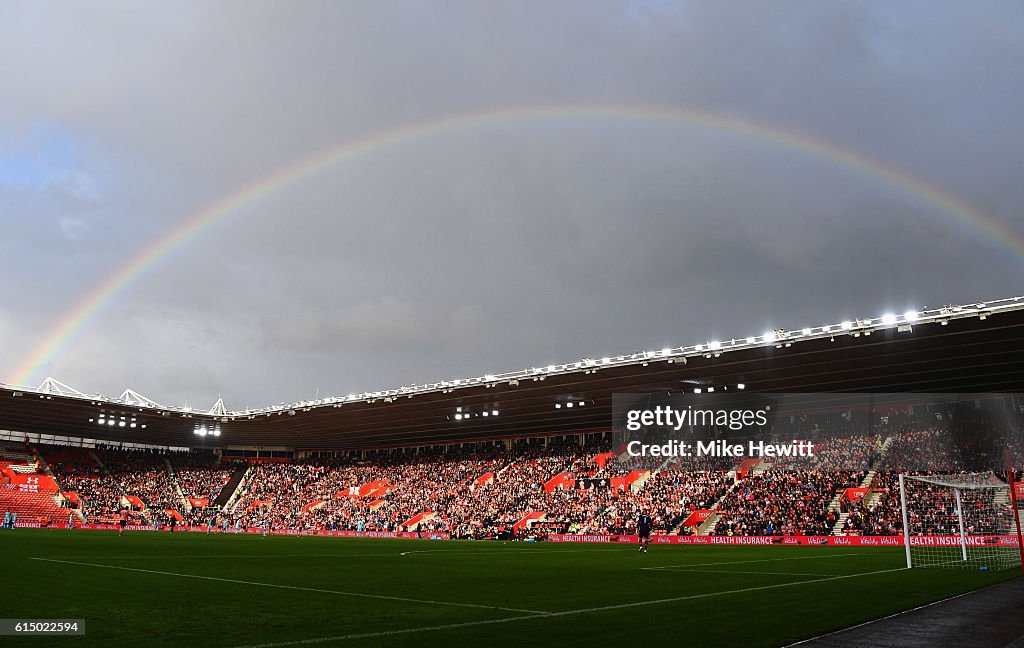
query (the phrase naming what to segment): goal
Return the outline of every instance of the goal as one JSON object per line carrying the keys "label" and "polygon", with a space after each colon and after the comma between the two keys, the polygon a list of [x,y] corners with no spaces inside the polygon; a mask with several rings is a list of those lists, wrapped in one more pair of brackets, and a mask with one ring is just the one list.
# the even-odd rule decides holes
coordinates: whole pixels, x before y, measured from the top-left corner
{"label": "goal", "polygon": [[1021,567],[1020,535],[1018,502],[1009,484],[990,472],[920,475],[900,474],[899,481],[907,567],[937,567],[982,570],[1004,570]]}

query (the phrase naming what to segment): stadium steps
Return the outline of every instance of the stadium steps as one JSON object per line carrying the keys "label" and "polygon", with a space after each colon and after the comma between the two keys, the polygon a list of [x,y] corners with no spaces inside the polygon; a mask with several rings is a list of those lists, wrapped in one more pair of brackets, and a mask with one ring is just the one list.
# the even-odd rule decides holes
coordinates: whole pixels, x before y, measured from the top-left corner
{"label": "stadium steps", "polygon": [[865,477],[859,485],[859,487],[864,488],[870,488],[871,485],[878,471],[873,469],[868,471],[867,475]]}
{"label": "stadium steps", "polygon": [[88,454],[100,469],[105,476],[110,476],[110,471],[102,460],[99,456],[93,449],[89,449]]}
{"label": "stadium steps", "polygon": [[718,513],[718,509],[724,499],[734,492],[742,485],[743,481],[735,479],[736,471],[732,471],[732,475],[734,482],[732,485],[721,498],[712,504],[710,508],[715,512],[706,519],[697,529],[694,535],[711,535],[716,528],[718,523],[722,516]]}
{"label": "stadium steps", "polygon": [[226,485],[223,487],[213,503],[217,507],[224,509],[233,504],[236,497],[241,494],[243,480],[249,470],[249,466],[244,465],[236,468]]}
{"label": "stadium steps", "polygon": [[[43,473],[53,479],[61,489],[64,489],[57,477],[53,472],[50,466],[42,454],[36,450],[36,457],[39,463],[39,466]],[[66,499],[60,491],[54,496],[54,498],[57,504],[63,508],[63,503]],[[80,512],[78,517],[81,517]]]}
{"label": "stadium steps", "polygon": [[1009,489],[997,489],[993,498],[993,510],[997,510],[1006,509],[1012,511],[1012,505],[1009,493]]}
{"label": "stadium steps", "polygon": [[883,461],[886,457],[890,448],[895,441],[898,435],[894,435],[886,438],[883,442],[879,450],[879,454],[872,466],[881,466]]}
{"label": "stadium steps", "polygon": [[721,517],[717,512],[712,514],[702,523],[698,527],[695,533],[698,536],[707,536],[713,533]]}
{"label": "stadium steps", "polygon": [[163,460],[169,475],[178,499],[179,506],[181,506],[183,511],[190,512],[193,508],[191,502],[185,497],[178,481],[172,464],[168,458],[164,456]]}

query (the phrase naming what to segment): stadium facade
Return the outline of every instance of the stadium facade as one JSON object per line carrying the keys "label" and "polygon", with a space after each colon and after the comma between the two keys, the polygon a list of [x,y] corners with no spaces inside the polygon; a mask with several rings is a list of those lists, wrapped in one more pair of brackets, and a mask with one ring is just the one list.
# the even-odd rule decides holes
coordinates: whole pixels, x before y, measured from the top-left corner
{"label": "stadium facade", "polygon": [[179,447],[276,452],[296,452],[446,444],[486,439],[569,434],[608,429],[612,416],[612,394],[624,392],[694,392],[741,390],[768,392],[1024,392],[1024,296],[895,315],[850,320],[831,325],[767,332],[756,336],[572,362],[499,374],[239,411],[227,410],[220,401],[207,412],[161,405],[127,389],[119,398],[83,394],[50,379],[35,389],[0,385],[0,429],[16,432]]}

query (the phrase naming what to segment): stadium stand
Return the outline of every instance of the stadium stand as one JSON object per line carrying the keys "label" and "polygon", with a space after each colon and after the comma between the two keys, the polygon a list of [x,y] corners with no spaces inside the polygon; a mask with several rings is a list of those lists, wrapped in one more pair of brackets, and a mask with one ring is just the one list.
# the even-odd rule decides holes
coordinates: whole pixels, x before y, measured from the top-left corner
{"label": "stadium stand", "polygon": [[[891,412],[884,415],[821,415],[795,418],[788,427],[775,431],[780,439],[800,435],[814,439],[814,458],[769,461],[685,459],[657,460],[626,455],[623,447],[611,448],[611,433],[493,441],[445,446],[367,450],[281,461],[231,464],[211,452],[171,452],[103,447],[30,446],[0,449],[0,468],[5,476],[0,505],[16,507],[20,515],[54,519],[66,507],[77,508],[88,522],[113,522],[122,508],[129,507],[141,523],[164,524],[172,516],[186,524],[227,523],[233,528],[256,527],[302,531],[342,530],[446,532],[457,538],[543,538],[548,534],[631,534],[641,510],[653,516],[655,533],[729,536],[764,535],[900,535],[902,527],[897,477],[904,467],[969,469],[962,456],[975,456],[976,447],[966,453],[952,423]],[[948,534],[945,495],[933,493],[935,516],[919,515],[912,520],[914,534]],[[986,522],[977,522],[975,532],[985,532]],[[914,510],[930,510],[916,499]],[[44,484],[23,484],[30,477]],[[923,488],[914,497],[930,497]]]}

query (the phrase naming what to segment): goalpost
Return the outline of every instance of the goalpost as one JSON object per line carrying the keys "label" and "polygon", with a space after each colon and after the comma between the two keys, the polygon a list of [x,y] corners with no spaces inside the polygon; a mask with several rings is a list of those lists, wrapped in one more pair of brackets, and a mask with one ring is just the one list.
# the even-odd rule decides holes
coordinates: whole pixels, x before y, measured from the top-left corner
{"label": "goalpost", "polygon": [[991,472],[925,475],[899,474],[900,493],[907,567],[936,567],[989,570],[1003,570],[1021,567],[1022,548],[1020,544],[1019,503],[1010,485]]}

